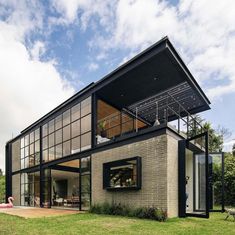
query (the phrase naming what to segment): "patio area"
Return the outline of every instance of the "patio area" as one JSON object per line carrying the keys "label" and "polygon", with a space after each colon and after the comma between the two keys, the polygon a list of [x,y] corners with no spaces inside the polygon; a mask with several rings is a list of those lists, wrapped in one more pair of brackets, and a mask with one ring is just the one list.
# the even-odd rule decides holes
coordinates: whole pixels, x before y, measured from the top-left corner
{"label": "patio area", "polygon": [[41,208],[17,207],[13,207],[15,208],[0,209],[0,213],[4,213],[6,214],[13,215],[25,218],[35,218],[50,217],[55,216],[70,215],[80,213],[84,213],[82,212],[77,210],[59,209],[53,209]]}

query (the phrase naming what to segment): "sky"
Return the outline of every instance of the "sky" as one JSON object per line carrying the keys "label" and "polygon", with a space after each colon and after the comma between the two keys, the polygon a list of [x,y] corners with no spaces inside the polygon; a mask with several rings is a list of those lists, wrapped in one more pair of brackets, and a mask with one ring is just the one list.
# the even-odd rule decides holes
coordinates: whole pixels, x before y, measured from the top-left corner
{"label": "sky", "polygon": [[53,0],[49,1],[25,0],[0,0],[0,158],[0,168],[4,168],[5,143],[26,127],[87,85],[100,79],[120,65],[163,37],[167,35],[202,88],[211,101],[211,110],[203,113],[202,117],[212,123],[214,128],[221,126],[229,129],[232,133],[230,137],[225,139],[224,150],[229,151],[235,141],[235,125],[234,121],[235,109],[235,0],[229,0],[224,1],[218,0],[111,0]]}

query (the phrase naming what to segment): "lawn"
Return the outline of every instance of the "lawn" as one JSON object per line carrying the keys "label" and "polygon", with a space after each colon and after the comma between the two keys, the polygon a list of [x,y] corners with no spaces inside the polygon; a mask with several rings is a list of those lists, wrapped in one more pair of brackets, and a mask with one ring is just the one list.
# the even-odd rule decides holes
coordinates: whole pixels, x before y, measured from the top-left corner
{"label": "lawn", "polygon": [[224,221],[225,215],[220,213],[211,213],[210,219],[189,218],[185,219],[173,218],[175,219],[169,219],[166,223],[148,220],[135,219],[131,218],[113,216],[97,215],[88,213],[46,218],[34,219],[25,219],[0,213],[0,235],[28,234],[37,235],[59,234],[63,235],[70,234],[68,235],[77,234],[103,234],[101,235],[110,234],[114,235],[117,234],[139,234],[143,235],[148,234],[171,234],[178,235],[189,234],[191,235],[196,234],[200,235],[211,234],[215,235],[218,234],[235,234],[235,223],[231,217],[228,221]]}

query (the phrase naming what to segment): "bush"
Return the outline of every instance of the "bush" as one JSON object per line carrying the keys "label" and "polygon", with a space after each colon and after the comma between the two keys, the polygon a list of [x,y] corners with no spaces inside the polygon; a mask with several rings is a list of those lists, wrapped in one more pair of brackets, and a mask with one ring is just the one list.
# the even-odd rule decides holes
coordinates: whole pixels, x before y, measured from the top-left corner
{"label": "bush", "polygon": [[123,205],[119,203],[114,203],[110,204],[106,202],[105,203],[92,205],[90,209],[90,213],[103,214],[114,215],[118,215],[132,217],[136,217],[142,219],[150,219],[160,221],[166,221],[167,217],[167,212],[161,209],[154,207],[146,207],[132,208],[127,205]]}

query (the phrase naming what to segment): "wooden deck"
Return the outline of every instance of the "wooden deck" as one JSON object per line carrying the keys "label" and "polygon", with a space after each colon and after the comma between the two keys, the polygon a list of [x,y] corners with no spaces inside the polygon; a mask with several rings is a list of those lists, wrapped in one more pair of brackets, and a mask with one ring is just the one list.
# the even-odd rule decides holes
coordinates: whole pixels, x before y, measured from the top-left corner
{"label": "wooden deck", "polygon": [[77,210],[59,209],[53,209],[28,207],[13,207],[15,208],[1,209],[0,208],[0,213],[4,213],[6,214],[13,215],[25,218],[38,218],[47,217],[58,216],[74,214],[83,213],[83,212]]}

